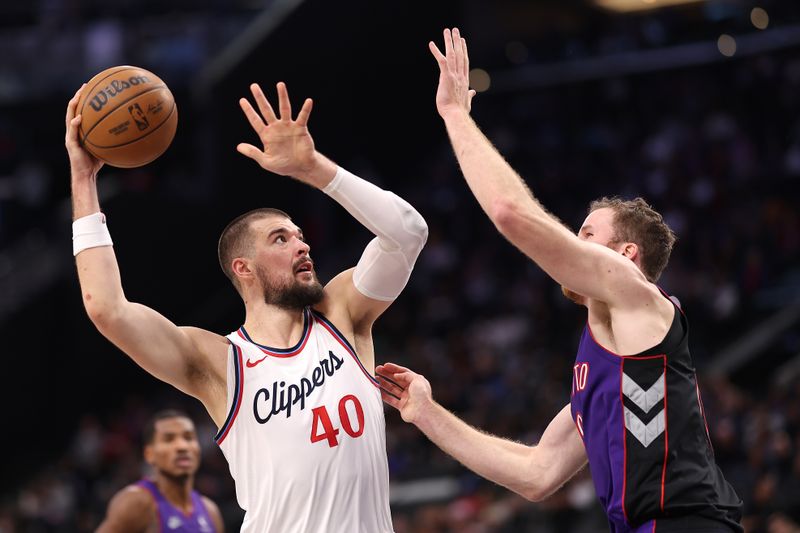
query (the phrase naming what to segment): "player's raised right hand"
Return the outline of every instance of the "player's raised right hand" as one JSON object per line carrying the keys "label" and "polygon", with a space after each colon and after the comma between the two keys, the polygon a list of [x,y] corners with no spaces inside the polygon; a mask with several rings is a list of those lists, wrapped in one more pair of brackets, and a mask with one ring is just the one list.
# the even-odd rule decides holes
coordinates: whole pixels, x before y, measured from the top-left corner
{"label": "player's raised right hand", "polygon": [[250,124],[261,142],[262,148],[246,143],[241,143],[236,147],[239,152],[257,162],[262,168],[280,175],[294,177],[303,181],[303,177],[311,171],[318,159],[313,140],[307,126],[313,103],[311,99],[306,99],[296,118],[292,118],[292,111],[287,89],[285,83],[281,82],[277,84],[279,113],[277,115],[258,84],[252,84],[250,88],[259,111],[256,111],[247,99],[241,98],[239,103]]}
{"label": "player's raised right hand", "polygon": [[79,138],[79,126],[82,118],[80,115],[76,116],[78,102],[80,98],[80,94],[86,84],[83,84],[68,103],[65,120],[66,124],[65,144],[70,161],[71,172],[74,177],[84,176],[87,177],[95,177],[104,163],[85,150],[81,144]]}

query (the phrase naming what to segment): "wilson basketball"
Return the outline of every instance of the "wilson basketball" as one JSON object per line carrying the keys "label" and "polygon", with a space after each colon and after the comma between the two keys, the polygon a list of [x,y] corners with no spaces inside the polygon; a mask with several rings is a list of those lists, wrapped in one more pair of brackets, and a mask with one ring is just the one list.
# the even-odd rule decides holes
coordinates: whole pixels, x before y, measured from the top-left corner
{"label": "wilson basketball", "polygon": [[77,114],[83,115],[78,134],[82,145],[99,159],[114,167],[129,168],[141,166],[154,160],[166,151],[174,137],[177,126],[177,110],[172,93],[163,81],[152,72],[132,66],[117,66],[105,70],[96,75],[86,84],[78,103]]}

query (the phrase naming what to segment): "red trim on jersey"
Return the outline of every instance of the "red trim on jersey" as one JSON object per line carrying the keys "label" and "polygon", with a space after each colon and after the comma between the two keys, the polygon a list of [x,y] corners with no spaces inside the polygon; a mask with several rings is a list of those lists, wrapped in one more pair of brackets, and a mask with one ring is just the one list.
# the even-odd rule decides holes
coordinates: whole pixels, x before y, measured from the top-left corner
{"label": "red trim on jersey", "polygon": [[[656,533],[656,519],[653,519],[653,522],[652,533]],[[663,511],[663,507],[662,505],[662,509]]]}
{"label": "red trim on jersey", "polygon": [[[668,400],[667,371],[667,358],[664,354],[664,401],[665,435],[665,443],[664,460],[662,472],[661,487],[661,499],[660,504],[662,513],[664,510],[665,486],[665,482],[668,454]],[[655,530],[655,520],[654,522],[654,532]]]}
{"label": "red trim on jersey", "polygon": [[[286,353],[281,353],[273,351],[266,347],[256,343],[244,335],[241,328],[237,332],[242,339],[256,346],[263,352],[269,356],[281,358],[289,358],[298,355],[305,347],[310,336],[312,327],[312,321],[310,321],[300,345],[293,351]],[[250,368],[256,365],[260,362],[264,360],[264,357],[262,359],[251,363],[248,358],[247,366]]]}
{"label": "red trim on jersey", "polygon": [[242,351],[240,347],[234,344],[234,348],[238,362],[237,371],[238,377],[237,381],[238,389],[234,393],[237,399],[233,414],[222,434],[216,441],[218,446],[221,445],[228,434],[236,419],[241,405],[243,395],[244,383],[244,374],[242,356]]}
{"label": "red trim on jersey", "polygon": [[685,314],[682,308],[682,307],[677,300],[677,296],[675,299],[667,293],[661,287],[657,286],[658,289],[662,294],[664,296],[678,309],[681,314],[685,316]]}
{"label": "red trim on jersey", "polygon": [[709,446],[713,454],[713,445],[711,439],[705,414],[705,411],[699,389],[699,384],[695,375],[696,398],[697,396],[698,405],[703,419]]}
{"label": "red trim on jersey", "polygon": [[[627,359],[644,360],[657,358],[665,356],[664,354],[643,356],[631,355],[621,355],[611,351],[606,348],[596,340],[591,329],[588,320],[586,326],[591,338],[593,342],[603,350],[609,354],[613,356],[617,357],[621,359]],[[653,346],[654,348],[658,346]]]}
{"label": "red trim on jersey", "polygon": [[623,485],[621,501],[621,505],[626,523],[629,523],[627,513],[625,506],[625,501],[627,481],[627,438],[625,422],[625,416],[623,394],[623,390],[624,358],[622,358],[620,365],[620,392],[620,403],[622,423],[622,434],[624,454],[623,457]]}
{"label": "red trim on jersey", "polygon": [[377,388],[381,388],[376,379],[367,372],[357,355],[354,352],[339,336],[322,318],[319,322],[331,335],[355,360],[357,364],[369,381],[373,385]]}

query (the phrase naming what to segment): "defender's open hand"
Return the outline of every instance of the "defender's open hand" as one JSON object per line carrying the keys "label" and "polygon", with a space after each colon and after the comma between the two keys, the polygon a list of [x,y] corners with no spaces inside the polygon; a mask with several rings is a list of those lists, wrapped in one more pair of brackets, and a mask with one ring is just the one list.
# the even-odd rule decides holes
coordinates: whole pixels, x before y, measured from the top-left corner
{"label": "defender's open hand", "polygon": [[471,109],[471,101],[477,92],[469,89],[469,60],[466,41],[460,34],[459,30],[456,28],[452,30],[445,28],[444,33],[445,54],[443,54],[433,41],[429,42],[429,47],[440,68],[439,83],[436,96],[436,103],[439,114],[444,118],[449,112],[464,112],[469,113]]}
{"label": "defender's open hand", "polygon": [[387,363],[376,367],[375,372],[381,384],[381,395],[384,402],[399,410],[404,421],[415,424],[423,410],[433,402],[430,383],[425,377],[406,368],[392,363]]}

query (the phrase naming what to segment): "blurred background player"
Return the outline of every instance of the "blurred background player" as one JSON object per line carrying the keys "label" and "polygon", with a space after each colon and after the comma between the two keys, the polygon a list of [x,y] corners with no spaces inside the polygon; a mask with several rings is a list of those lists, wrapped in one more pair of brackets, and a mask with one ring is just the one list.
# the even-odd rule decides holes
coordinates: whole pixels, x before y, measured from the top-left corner
{"label": "blurred background player", "polygon": [[316,151],[307,126],[313,103],[307,98],[294,120],[286,85],[277,84],[278,115],[256,83],[250,86],[258,111],[243,97],[239,103],[262,146],[239,144],[238,150],[272,173],[291,176],[328,194],[377,236],[366,247],[358,264],[333,278],[324,288],[318,280],[302,230],[281,210],[257,209],[235,218],[223,231],[217,248],[220,264],[244,302],[246,315],[243,326],[226,337],[198,328],[178,327],[156,311],[126,299],[110,237],[98,200],[96,182],[102,164],[81,147],[76,133],[82,117],[76,115],[78,92],[66,107],[66,145],[71,160],[74,251],[86,311],[98,330],[151,374],[200,400],[219,429],[216,440],[229,462],[240,506],[246,511],[242,531],[378,533],[392,531],[383,408],[374,371],[372,324],[403,290],[428,235],[425,221],[408,203],[342,169]]}
{"label": "blurred background player", "polygon": [[164,410],[155,414],[144,429],[143,434],[145,460],[152,468],[153,476],[126,487],[115,495],[109,504],[106,516],[97,531],[101,533],[149,532],[168,531],[191,533],[222,533],[224,529],[223,521],[218,507],[212,500],[194,490],[195,475],[200,465],[201,451],[193,421],[185,414],[177,410]]}

